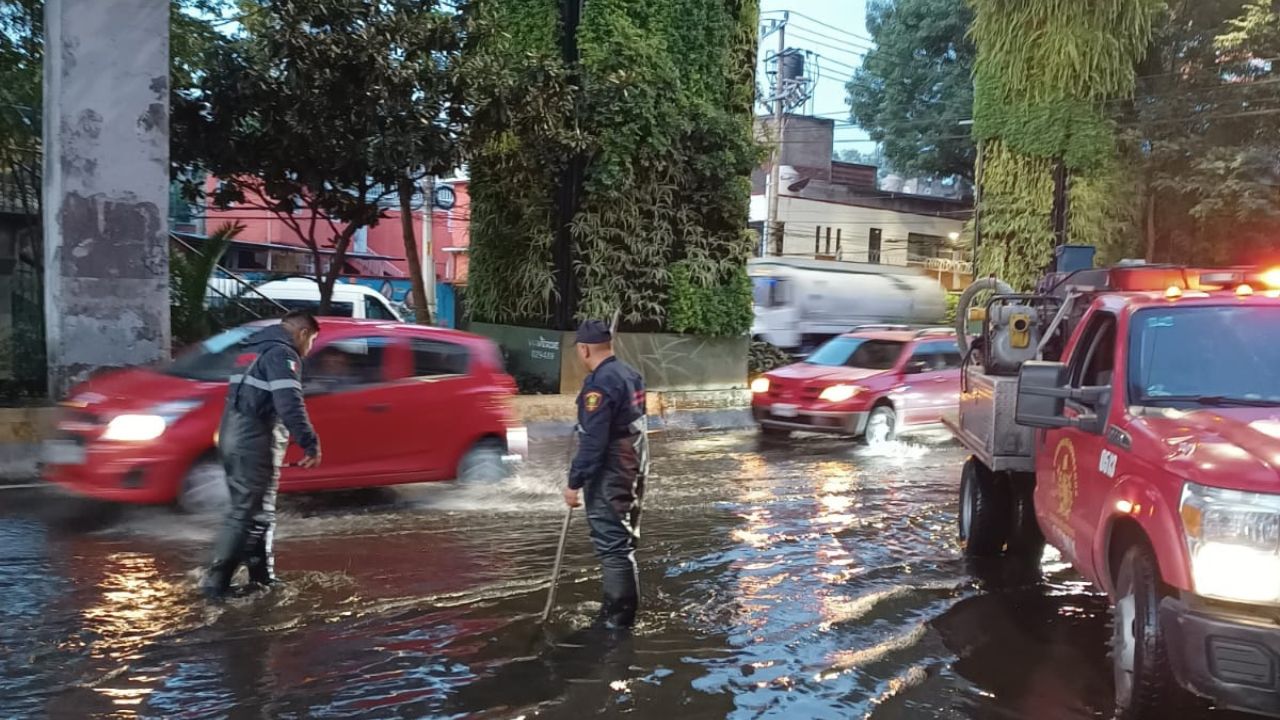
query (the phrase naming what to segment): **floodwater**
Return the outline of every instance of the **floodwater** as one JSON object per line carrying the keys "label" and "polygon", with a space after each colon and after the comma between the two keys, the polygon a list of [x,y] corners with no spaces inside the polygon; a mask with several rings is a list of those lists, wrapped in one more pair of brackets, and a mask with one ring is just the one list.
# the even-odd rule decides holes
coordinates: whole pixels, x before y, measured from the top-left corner
{"label": "floodwater", "polygon": [[653,479],[640,554],[643,618],[631,637],[608,636],[589,627],[600,587],[581,517],[573,525],[556,615],[546,629],[539,622],[563,510],[558,488],[567,464],[565,445],[540,444],[523,475],[497,490],[430,486],[285,500],[276,547],[285,588],[211,609],[197,599],[195,584],[215,524],[157,509],[105,509],[37,490],[0,492],[0,717],[181,718],[427,717],[856,718],[1110,718],[1106,603],[1051,555],[1039,572],[967,567],[953,542],[954,508],[962,451],[944,440],[905,444],[875,455],[844,440],[810,438],[763,446],[750,433],[654,438]]}

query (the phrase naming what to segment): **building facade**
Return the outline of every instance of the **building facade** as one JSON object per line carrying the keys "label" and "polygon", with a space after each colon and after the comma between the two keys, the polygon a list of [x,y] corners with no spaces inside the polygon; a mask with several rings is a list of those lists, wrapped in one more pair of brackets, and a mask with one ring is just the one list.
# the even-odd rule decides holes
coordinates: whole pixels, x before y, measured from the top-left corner
{"label": "building facade", "polygon": [[[876,186],[877,167],[833,160],[834,120],[793,115],[786,117],[780,152],[778,218],[782,231],[781,254],[785,256],[918,267],[934,276],[948,289],[961,289],[972,280],[971,246],[964,234],[965,223],[972,217],[973,205],[970,199],[886,191]],[[777,254],[776,240],[765,245],[763,235],[768,216],[769,167],[753,172],[750,227],[761,234],[757,253]]]}

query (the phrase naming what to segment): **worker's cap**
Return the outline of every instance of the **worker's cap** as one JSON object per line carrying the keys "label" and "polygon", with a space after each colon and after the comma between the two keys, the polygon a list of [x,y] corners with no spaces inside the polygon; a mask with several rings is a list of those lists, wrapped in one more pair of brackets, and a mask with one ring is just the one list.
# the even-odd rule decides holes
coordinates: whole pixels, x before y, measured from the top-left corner
{"label": "worker's cap", "polygon": [[609,343],[613,339],[608,325],[604,322],[599,320],[585,320],[579,327],[576,333],[576,342],[580,344],[586,344],[595,345]]}

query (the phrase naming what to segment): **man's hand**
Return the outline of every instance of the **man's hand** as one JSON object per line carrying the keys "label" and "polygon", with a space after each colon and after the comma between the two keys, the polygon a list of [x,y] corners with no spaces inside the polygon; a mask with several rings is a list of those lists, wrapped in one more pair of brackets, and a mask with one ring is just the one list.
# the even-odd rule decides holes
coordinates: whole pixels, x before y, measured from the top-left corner
{"label": "man's hand", "polygon": [[321,463],[321,453],[318,449],[315,454],[304,457],[299,463],[299,467],[306,469],[312,469],[318,467]]}
{"label": "man's hand", "polygon": [[566,505],[571,508],[581,506],[579,490],[566,487],[563,491],[563,497]]}

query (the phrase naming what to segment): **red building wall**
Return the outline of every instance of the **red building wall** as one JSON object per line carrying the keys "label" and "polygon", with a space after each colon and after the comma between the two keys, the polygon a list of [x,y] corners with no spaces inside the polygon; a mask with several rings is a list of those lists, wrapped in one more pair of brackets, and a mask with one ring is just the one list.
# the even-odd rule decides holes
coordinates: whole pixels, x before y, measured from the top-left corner
{"label": "red building wall", "polygon": [[[470,203],[466,179],[439,183],[449,185],[455,192],[456,204],[450,211],[435,208],[432,219],[434,267],[438,282],[465,283],[467,261],[465,253],[446,252],[445,248],[466,248],[469,244],[469,221]],[[238,206],[225,209],[209,207],[205,210],[205,231],[211,232],[226,223],[240,222],[245,228],[237,239],[243,242],[306,248],[290,226],[267,211],[250,207]],[[377,225],[367,229],[367,254],[393,258],[384,261],[356,260],[368,270],[368,274],[392,277],[408,277],[408,266],[405,253],[400,210],[386,210],[383,217]],[[421,253],[422,247],[423,211],[414,211],[413,225],[416,245]],[[296,216],[299,224],[306,227],[309,222],[308,214],[300,211]],[[212,179],[205,190],[212,192],[218,181]],[[354,242],[348,252],[355,252]]]}

